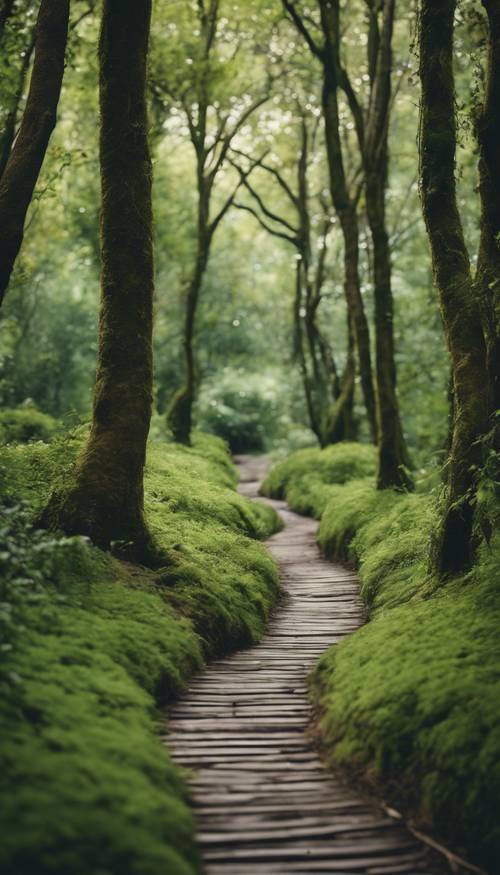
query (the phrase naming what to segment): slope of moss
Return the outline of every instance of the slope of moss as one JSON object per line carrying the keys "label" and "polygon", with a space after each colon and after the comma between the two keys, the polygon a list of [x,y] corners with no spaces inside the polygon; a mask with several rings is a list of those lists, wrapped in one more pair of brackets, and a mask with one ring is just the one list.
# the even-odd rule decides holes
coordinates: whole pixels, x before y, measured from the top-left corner
{"label": "slope of moss", "polygon": [[[355,479],[342,485],[317,484],[314,477],[305,484],[300,464],[295,477],[290,456],[286,493],[296,501],[296,491],[306,487],[309,502],[321,518],[318,540],[326,555],[355,564],[359,569],[362,596],[370,610],[371,622],[340,644],[330,648],[322,658],[312,680],[312,694],[321,711],[321,730],[330,763],[344,768],[416,817],[420,824],[451,841],[490,872],[497,872],[500,855],[500,714],[500,539],[497,534],[482,552],[474,571],[442,586],[427,574],[427,559],[431,534],[436,524],[436,503],[433,495],[375,491],[372,478]],[[328,500],[322,503],[327,488]]]}
{"label": "slope of moss", "polygon": [[376,454],[373,446],[355,443],[345,442],[322,449],[316,448],[309,448],[296,451],[272,468],[265,480],[261,490],[264,495],[279,499],[286,498],[291,508],[299,513],[320,517],[329,501],[333,484],[343,484],[355,478],[374,476],[376,469]]}
{"label": "slope of moss", "polygon": [[0,537],[1,625],[5,644],[2,649],[0,723],[2,742],[0,773],[1,843],[0,870],[7,875],[191,875],[199,870],[191,817],[181,776],[156,736],[156,704],[172,700],[205,657],[259,638],[278,589],[277,571],[264,547],[251,538],[269,535],[277,526],[277,518],[267,507],[252,504],[234,493],[235,471],[221,440],[199,436],[190,450],[158,441],[150,446],[146,484],[147,515],[160,545],[168,551],[169,564],[157,573],[120,562],[77,538],[60,538],[31,531],[29,519],[46,499],[49,488],[69,471],[82,437],[78,432],[49,445],[7,446],[2,455],[2,486],[7,505]]}

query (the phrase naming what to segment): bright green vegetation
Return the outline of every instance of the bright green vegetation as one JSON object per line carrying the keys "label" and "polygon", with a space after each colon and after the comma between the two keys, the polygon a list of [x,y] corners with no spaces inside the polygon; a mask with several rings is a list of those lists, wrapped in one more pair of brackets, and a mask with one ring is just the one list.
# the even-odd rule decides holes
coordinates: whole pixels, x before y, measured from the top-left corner
{"label": "bright green vegetation", "polygon": [[347,442],[330,446],[324,449],[310,448],[299,450],[274,466],[268,475],[262,487],[263,494],[277,498],[286,498],[292,508],[297,512],[320,517],[327,503],[334,484],[342,484],[354,478],[366,477],[375,474],[376,464],[375,448],[371,446]]}
{"label": "bright green vegetation", "polygon": [[30,405],[11,409],[5,408],[0,411],[0,443],[15,442],[25,442],[33,440],[39,440],[46,441],[51,439],[57,431],[58,423],[53,417],[38,410],[35,405]]}
{"label": "bright green vegetation", "polygon": [[193,842],[191,818],[181,777],[156,735],[159,725],[155,705],[170,701],[207,657],[258,639],[278,589],[276,569],[264,547],[250,538],[266,536],[277,527],[277,518],[269,508],[246,500],[234,493],[235,472],[222,442],[199,434],[190,449],[159,441],[151,443],[146,482],[146,512],[157,541],[169,557],[165,568],[155,572],[120,562],[77,538],[60,538],[32,530],[31,518],[46,497],[47,483],[55,483],[69,470],[82,438],[81,430],[47,443],[3,447],[1,477],[7,504],[0,532],[1,625],[2,639],[0,730],[2,741],[0,789],[2,817],[0,868],[5,875],[90,875],[192,875],[199,867]]}
{"label": "bright green vegetation", "polygon": [[[362,595],[370,610],[371,621],[342,644],[334,646],[323,656],[313,677],[312,692],[322,711],[321,728],[330,763],[343,767],[416,816],[420,824],[462,847],[477,862],[493,872],[500,853],[500,696],[499,583],[500,538],[497,533],[482,551],[474,570],[439,587],[427,572],[430,535],[437,522],[436,501],[434,495],[376,491],[371,478],[355,479],[341,485],[331,485],[334,480],[345,480],[347,462],[355,448],[336,446],[339,462],[337,479],[332,465],[327,471],[328,483],[308,476],[301,453],[295,453],[268,475],[266,492],[285,493],[295,507],[308,508],[320,518],[319,543],[328,556],[358,565]],[[360,447],[360,465],[367,448]]]}

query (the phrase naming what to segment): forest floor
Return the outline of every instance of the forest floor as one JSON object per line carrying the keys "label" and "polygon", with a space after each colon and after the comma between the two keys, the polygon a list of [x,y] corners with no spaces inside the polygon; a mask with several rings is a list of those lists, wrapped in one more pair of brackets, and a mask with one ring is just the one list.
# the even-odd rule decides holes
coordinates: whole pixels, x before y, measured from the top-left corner
{"label": "forest floor", "polygon": [[[183,699],[170,710],[167,740],[175,762],[189,770],[188,777],[198,829],[198,840],[208,875],[252,875],[259,870],[267,875],[299,873],[409,873],[419,875],[448,871],[441,858],[437,858],[400,823],[388,816],[385,811],[325,768],[316,749],[307,684],[308,676],[325,648],[355,631],[365,620],[356,574],[321,557],[316,542],[317,522],[292,512],[282,500],[270,502],[284,520],[285,528],[266,543],[280,568],[283,594],[264,638],[259,644],[212,663],[208,670],[194,679]],[[266,458],[240,457],[241,493],[255,498],[266,467]]]}

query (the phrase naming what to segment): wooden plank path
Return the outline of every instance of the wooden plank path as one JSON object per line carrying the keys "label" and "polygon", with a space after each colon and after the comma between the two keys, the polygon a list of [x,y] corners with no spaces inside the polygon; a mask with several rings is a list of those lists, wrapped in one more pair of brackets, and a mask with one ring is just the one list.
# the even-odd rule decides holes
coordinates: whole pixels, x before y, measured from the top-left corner
{"label": "wooden plank path", "polygon": [[[311,716],[306,679],[321,653],[332,643],[340,640],[364,622],[355,573],[321,558],[315,540],[317,522],[291,512],[283,502],[272,502],[284,519],[285,529],[270,539],[267,546],[280,565],[284,595],[260,644],[211,664],[205,672],[193,680],[185,697],[171,709],[166,741],[176,762],[189,770],[189,782],[198,830],[198,839],[207,875],[310,875],[314,873],[382,875],[430,875],[444,871],[440,862],[401,825],[325,770],[307,731]],[[264,459],[240,457],[241,492],[254,498],[266,463]]]}

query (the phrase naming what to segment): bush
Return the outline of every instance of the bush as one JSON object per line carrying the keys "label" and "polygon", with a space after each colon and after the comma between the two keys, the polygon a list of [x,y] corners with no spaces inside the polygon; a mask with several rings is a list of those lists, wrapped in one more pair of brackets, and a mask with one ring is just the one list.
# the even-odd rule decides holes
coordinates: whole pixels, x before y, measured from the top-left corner
{"label": "bush", "polygon": [[303,429],[300,433],[291,421],[288,410],[283,401],[282,382],[271,374],[250,374],[226,367],[221,376],[204,382],[200,394],[196,411],[197,422],[200,429],[222,437],[227,442],[234,453],[251,452],[260,452],[270,449],[287,440],[289,433],[294,441],[314,441],[314,436]]}
{"label": "bush", "polygon": [[0,443],[25,443],[31,441],[48,441],[53,437],[59,426],[57,420],[50,416],[41,412],[33,405],[0,411]]}
{"label": "bush", "polygon": [[61,471],[69,472],[84,435],[81,429],[51,444],[13,445],[4,449],[3,486],[11,505],[1,531],[0,560],[8,570],[2,593],[12,607],[4,627],[10,637],[3,651],[0,710],[2,757],[0,768],[1,847],[0,870],[7,875],[57,875],[193,875],[199,868],[192,819],[181,774],[158,739],[155,702],[166,703],[178,694],[203,659],[260,637],[278,590],[277,570],[266,549],[247,535],[268,536],[279,524],[272,509],[245,500],[234,492],[235,472],[222,441],[198,434],[191,449],[157,441],[150,446],[146,477],[146,514],[157,539],[170,558],[168,566],[155,573],[123,563],[78,538],[64,539],[33,530],[32,520]]}

